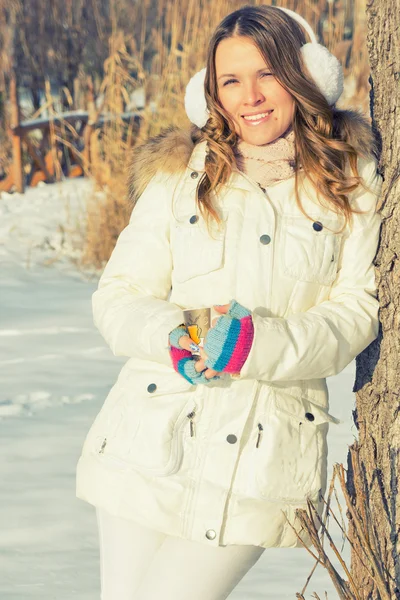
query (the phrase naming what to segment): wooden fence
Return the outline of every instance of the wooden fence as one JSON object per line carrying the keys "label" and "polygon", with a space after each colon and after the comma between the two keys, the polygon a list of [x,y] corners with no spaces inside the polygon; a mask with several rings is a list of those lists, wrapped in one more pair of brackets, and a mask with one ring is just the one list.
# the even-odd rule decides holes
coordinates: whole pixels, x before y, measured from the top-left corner
{"label": "wooden fence", "polygon": [[[89,113],[81,110],[65,112],[58,116],[26,120],[20,123],[20,112],[17,89],[16,78],[12,76],[10,83],[11,120],[10,133],[12,140],[12,148],[13,158],[11,168],[5,178],[0,181],[0,191],[8,191],[14,190],[23,194],[26,185],[35,186],[41,181],[50,182],[60,179],[61,171],[65,177],[76,177],[84,174],[84,163],[90,166],[90,142],[91,136],[95,130],[116,119],[117,115],[99,115],[95,120],[91,119]],[[118,116],[128,124],[140,125],[141,115],[140,111],[125,112]],[[61,127],[67,132],[73,130],[74,134],[63,142],[54,142],[54,131]],[[37,129],[42,133],[40,143],[34,143],[28,134]],[[23,149],[24,147],[30,159],[27,173],[24,168],[23,161]]]}

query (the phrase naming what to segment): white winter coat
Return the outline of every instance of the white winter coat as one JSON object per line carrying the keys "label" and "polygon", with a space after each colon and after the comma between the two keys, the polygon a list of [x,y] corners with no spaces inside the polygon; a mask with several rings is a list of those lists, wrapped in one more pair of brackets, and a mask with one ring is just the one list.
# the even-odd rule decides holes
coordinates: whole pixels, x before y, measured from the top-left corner
{"label": "white winter coat", "polygon": [[[77,497],[156,530],[210,545],[249,544],[266,547],[301,547],[287,519],[300,531],[295,508],[304,508],[309,497],[321,512],[327,481],[327,435],[329,423],[339,422],[329,412],[326,377],[337,374],[378,336],[378,306],[373,261],[378,243],[381,218],[375,209],[382,181],[374,159],[358,159],[359,171],[371,192],[360,187],[350,195],[352,206],[367,212],[354,217],[354,227],[336,235],[343,219],[318,203],[313,186],[302,177],[301,201],[312,222],[301,213],[294,198],[294,177],[262,189],[243,174],[235,171],[217,200],[224,227],[210,238],[195,202],[196,187],[204,169],[206,143],[196,145],[183,171],[164,166],[150,179],[132,212],[130,223],[121,234],[93,297],[94,321],[115,355],[129,357],[87,436],[77,468]],[[228,303],[233,298],[252,311],[255,333],[252,349],[238,379],[226,375],[214,384],[193,386],[173,369],[168,350],[168,333],[183,321],[182,309]],[[301,538],[309,545],[309,539],[302,531]]]}

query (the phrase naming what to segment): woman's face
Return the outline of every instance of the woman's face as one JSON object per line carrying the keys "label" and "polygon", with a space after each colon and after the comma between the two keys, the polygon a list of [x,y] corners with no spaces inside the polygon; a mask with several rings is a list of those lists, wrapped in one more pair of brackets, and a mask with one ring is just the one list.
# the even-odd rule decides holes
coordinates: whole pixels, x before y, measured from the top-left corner
{"label": "woman's face", "polygon": [[292,95],[287,92],[273,76],[259,50],[248,37],[233,37],[222,40],[217,47],[215,58],[216,73],[219,99],[224,109],[229,113],[235,124],[235,130],[241,139],[253,145],[262,145],[272,142],[284,133],[289,127],[292,122],[295,104]]}

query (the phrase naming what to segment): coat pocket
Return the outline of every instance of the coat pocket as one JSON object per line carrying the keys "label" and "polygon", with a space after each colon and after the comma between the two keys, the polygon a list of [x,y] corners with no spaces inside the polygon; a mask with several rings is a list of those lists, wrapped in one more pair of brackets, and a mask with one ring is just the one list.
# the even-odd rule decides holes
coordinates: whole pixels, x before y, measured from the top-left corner
{"label": "coat pocket", "polygon": [[99,460],[115,468],[131,469],[155,476],[166,476],[178,471],[183,458],[184,442],[186,436],[190,435],[190,420],[188,416],[195,407],[193,386],[187,389],[188,382],[176,380],[175,373],[171,378],[164,375],[158,379],[146,373],[134,373],[126,380],[123,396],[119,404],[114,410],[112,425],[99,436],[94,450]]}
{"label": "coat pocket", "polygon": [[328,286],[334,282],[338,271],[339,255],[343,233],[334,233],[340,229],[338,219],[324,217],[311,221],[303,216],[291,216],[283,215],[282,220],[282,250],[283,272],[286,276],[296,279],[320,284]]}
{"label": "coat pocket", "polygon": [[200,225],[196,223],[191,225],[185,225],[179,224],[171,231],[171,243],[173,259],[173,278],[178,282],[183,282],[198,276],[205,275],[223,267],[224,261],[225,238],[224,233],[216,230],[212,232],[213,238],[208,233],[204,224]]}
{"label": "coat pocket", "polygon": [[113,437],[119,426],[121,419],[121,403],[124,392],[124,388],[120,385],[120,379],[118,379],[109,392],[88,433],[87,434],[83,445],[82,454],[97,452],[99,451],[106,435],[109,437]]}
{"label": "coat pocket", "polygon": [[297,398],[284,393],[271,390],[271,399],[268,412],[259,416],[257,439],[253,445],[253,457],[256,466],[255,471],[257,487],[262,497],[270,501],[283,501],[293,503],[305,503],[308,496],[312,501],[317,497],[320,490],[325,491],[327,463],[327,441],[328,423],[339,423],[340,421],[331,415],[324,409],[302,398]]}

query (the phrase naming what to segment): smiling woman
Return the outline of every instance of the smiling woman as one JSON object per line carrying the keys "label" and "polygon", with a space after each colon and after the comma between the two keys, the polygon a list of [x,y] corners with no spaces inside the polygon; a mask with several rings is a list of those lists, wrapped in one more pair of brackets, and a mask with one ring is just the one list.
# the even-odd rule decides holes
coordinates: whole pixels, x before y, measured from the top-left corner
{"label": "smiling woman", "polygon": [[[271,6],[251,6],[232,13],[220,23],[210,41],[205,71],[195,75],[188,87],[185,102],[192,127],[180,130],[168,129],[139,148],[132,157],[130,187],[133,208],[129,225],[123,230],[93,296],[93,319],[115,355],[129,357],[87,436],[78,465],[77,495],[97,508],[101,559],[102,600],[187,600],[225,600],[266,548],[311,546],[312,540],[297,519],[296,511],[312,502],[321,517],[327,481],[327,427],[339,422],[329,411],[326,377],[337,374],[377,337],[379,322],[373,261],[378,243],[381,218],[375,209],[382,181],[376,171],[373,138],[367,119],[334,106],[343,89],[339,62],[317,42],[309,25],[294,12]],[[200,360],[192,354],[193,348],[184,319],[184,309],[218,306],[219,316],[205,334]],[[306,31],[313,42],[306,44]]]}

